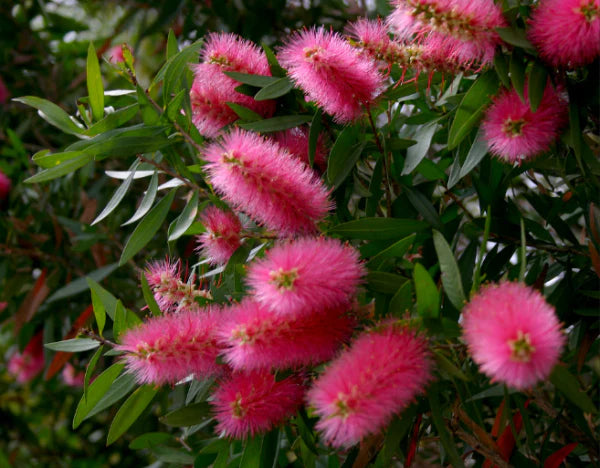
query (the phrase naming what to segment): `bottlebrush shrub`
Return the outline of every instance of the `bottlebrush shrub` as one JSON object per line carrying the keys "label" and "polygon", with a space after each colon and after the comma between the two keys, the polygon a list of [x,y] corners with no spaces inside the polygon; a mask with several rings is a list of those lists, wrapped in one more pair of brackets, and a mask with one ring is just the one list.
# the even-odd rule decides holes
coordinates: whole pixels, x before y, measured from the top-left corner
{"label": "bottlebrush shrub", "polygon": [[[597,64],[579,50],[564,66],[566,49],[556,48],[556,61],[532,28],[544,15],[545,4],[504,11],[491,0],[394,0],[389,17],[357,19],[334,30],[311,24],[284,37],[271,35],[272,48],[217,32],[176,52],[171,35],[169,58],[146,91],[126,59],[128,87],[138,92],[117,99],[102,90],[92,48],[88,60],[90,120],[70,128],[80,141],[36,160],[42,167],[28,182],[44,182],[86,168],[120,167],[121,186],[110,199],[102,193],[100,222],[109,229],[123,199],[142,199],[132,218],[138,222],[123,247],[119,263],[122,272],[149,261],[138,290],[109,291],[90,280],[96,325],[74,340],[50,344],[51,350],[74,351],[113,347],[113,351],[92,357],[75,421],[113,405],[120,406],[108,431],[109,444],[121,436],[140,436],[153,453],[201,466],[408,466],[414,463],[497,466],[566,462],[578,465],[597,460],[598,336],[598,276],[600,272],[599,150]],[[41,99],[21,98],[64,129],[68,117]],[[150,434],[135,420],[157,421]],[[142,111],[118,119],[133,102]],[[593,1],[580,7],[593,16]],[[115,111],[104,117],[103,101]]]}

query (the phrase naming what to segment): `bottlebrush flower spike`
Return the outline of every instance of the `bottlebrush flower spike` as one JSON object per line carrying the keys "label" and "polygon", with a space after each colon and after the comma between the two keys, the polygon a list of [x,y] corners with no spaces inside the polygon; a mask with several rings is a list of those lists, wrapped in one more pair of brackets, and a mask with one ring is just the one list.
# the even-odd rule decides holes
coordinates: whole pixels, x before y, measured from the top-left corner
{"label": "bottlebrush flower spike", "polygon": [[301,162],[293,158],[276,143],[251,132],[235,129],[223,138],[223,141],[211,144],[205,150],[204,155],[208,163],[205,167],[213,186],[223,197],[226,201],[258,222],[282,235],[290,235],[316,231],[316,223],[324,218],[331,207],[331,203],[328,198],[329,192],[316,175]]}
{"label": "bottlebrush flower spike", "polygon": [[431,363],[425,339],[412,330],[400,324],[386,323],[375,329],[364,333],[357,338],[348,350],[344,352],[326,368],[325,372],[318,378],[307,394],[307,402],[314,407],[320,419],[316,426],[323,434],[326,441],[337,447],[348,447],[356,443],[369,434],[376,432],[389,423],[393,416],[409,405],[424,388],[431,377]]}
{"label": "bottlebrush flower spike", "polygon": [[241,237],[242,225],[237,215],[229,211],[225,211],[213,206],[211,206],[204,211],[200,218],[207,231],[197,238],[201,255],[209,259],[212,264],[226,264],[229,259],[236,249],[241,246]]}
{"label": "bottlebrush flower spike", "polygon": [[548,82],[544,91],[542,100],[535,112],[531,111],[530,104],[527,93],[527,83],[525,87],[525,96],[524,103],[514,89],[502,92],[495,98],[493,103],[486,112],[482,124],[483,131],[491,153],[508,162],[512,163],[523,159],[527,160],[547,150],[560,134],[560,129],[567,121],[567,104],[559,92]]}
{"label": "bottlebrush flower spike", "polygon": [[341,308],[350,306],[365,270],[360,261],[358,252],[354,248],[343,244],[338,239],[324,238],[305,238],[285,243],[280,243],[266,253],[265,258],[252,263],[248,270],[247,281],[257,301],[279,314],[293,316],[327,308]]}
{"label": "bottlebrush flower spike", "polygon": [[221,386],[214,394],[211,403],[214,408],[217,425],[217,430],[223,432],[226,436],[238,439],[266,432],[294,414],[302,403],[303,388],[298,378],[289,377],[277,382],[274,375],[267,371],[256,371],[248,373],[234,373],[229,380],[222,382]]}
{"label": "bottlebrush flower spike", "polygon": [[279,52],[278,57],[280,63],[295,83],[306,93],[309,100],[313,100],[340,123],[350,122],[357,119],[362,115],[363,107],[369,107],[384,88],[383,76],[378,72],[377,65],[371,60],[357,51],[337,33],[329,32],[322,28],[296,32]]}
{"label": "bottlebrush flower spike", "polygon": [[[282,132],[278,132],[273,135],[274,140],[284,149],[304,163],[309,164],[309,130],[304,127],[296,127]],[[329,152],[324,143],[323,134],[320,134],[317,140],[314,161],[314,165],[324,171],[327,165],[326,159]]]}
{"label": "bottlebrush flower spike", "polygon": [[533,12],[528,33],[529,38],[539,51],[541,57],[550,64],[556,67],[574,68],[591,63],[596,57],[600,56],[600,0],[541,0]]}
{"label": "bottlebrush flower spike", "polygon": [[383,62],[390,64],[397,62],[399,55],[403,55],[401,50],[404,45],[390,38],[387,25],[379,19],[375,20],[370,20],[361,18],[354,22],[349,24],[346,30],[351,39],[350,43],[355,46],[364,51],[374,60]]}
{"label": "bottlebrush flower spike", "polygon": [[225,312],[225,318],[219,328],[219,340],[224,349],[223,353],[228,364],[236,370],[251,370],[263,368],[273,368],[282,369],[305,365],[316,364],[331,358],[342,342],[350,337],[355,321],[340,309],[317,310],[297,317],[280,315],[250,299],[246,299]]}
{"label": "bottlebrush flower spike", "polygon": [[171,312],[176,311],[195,306],[195,298],[210,298],[210,292],[201,289],[197,289],[194,284],[188,284],[181,280],[181,264],[179,260],[173,263],[168,260],[154,262],[149,264],[145,273],[149,285],[153,291],[155,299],[162,312]]}
{"label": "bottlebrush flower spike", "polygon": [[18,383],[23,384],[31,380],[44,369],[45,364],[44,360],[43,345],[43,332],[38,332],[29,342],[24,349],[22,353],[16,352],[9,358],[7,365],[7,369],[10,374],[15,377]]}
{"label": "bottlebrush flower spike", "polygon": [[559,358],[565,339],[553,307],[548,304],[539,292],[521,283],[503,282],[485,287],[470,300],[463,312],[463,339],[468,345],[470,354],[483,372],[495,381],[503,382],[517,389],[526,389],[548,376]]}
{"label": "bottlebrush flower spike", "polygon": [[126,331],[121,338],[121,343],[115,349],[125,352],[124,358],[128,371],[134,374],[138,383],[159,385],[176,382],[193,373],[199,378],[218,374],[220,370],[216,360],[220,350],[218,346],[216,332],[220,311],[210,308],[200,310],[197,308],[193,310],[151,318],[140,326]]}

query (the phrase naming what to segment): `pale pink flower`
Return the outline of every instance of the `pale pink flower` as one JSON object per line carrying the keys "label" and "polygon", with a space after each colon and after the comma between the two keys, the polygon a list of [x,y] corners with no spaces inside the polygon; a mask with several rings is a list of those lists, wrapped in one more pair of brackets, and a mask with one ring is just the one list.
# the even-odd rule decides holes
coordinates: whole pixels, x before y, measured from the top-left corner
{"label": "pale pink flower", "polygon": [[329,192],[321,181],[305,164],[292,157],[276,143],[251,132],[235,129],[221,140],[210,145],[204,150],[204,157],[209,163],[204,167],[214,188],[229,203],[269,229],[273,230],[282,235],[290,235],[305,232],[313,232],[317,229],[315,224],[325,217],[331,206],[328,196]]}
{"label": "pale pink flower", "polygon": [[222,70],[229,71],[234,71],[258,75],[271,76],[269,65],[265,53],[255,44],[233,33],[221,33],[213,32],[208,35],[201,56],[204,63],[218,65]]}
{"label": "pale pink flower", "polygon": [[541,0],[533,12],[528,37],[539,51],[541,57],[550,64],[557,67],[575,68],[591,63],[596,57],[600,56],[600,0]]}
{"label": "pale pink flower", "polygon": [[515,162],[523,159],[527,160],[549,149],[558,136],[567,119],[567,104],[561,93],[554,88],[552,84],[548,82],[544,91],[542,100],[535,112],[531,111],[530,104],[527,93],[527,83],[525,87],[525,96],[524,103],[514,89],[502,92],[494,99],[493,103],[486,112],[482,124],[485,138],[492,154],[508,162]]}
{"label": "pale pink flower", "polygon": [[297,240],[279,244],[267,252],[264,258],[251,264],[248,270],[247,282],[257,301],[281,315],[295,315],[327,308],[341,308],[350,306],[365,270],[360,260],[358,252],[351,246],[342,244],[339,240],[330,238],[303,238]]}
{"label": "pale pink flower", "polygon": [[548,304],[539,292],[521,283],[511,282],[503,282],[485,287],[470,300],[463,312],[463,337],[475,362],[480,366],[480,370],[495,381],[503,382],[516,389],[525,389],[533,386],[540,380],[547,378],[560,356],[565,339],[553,307]]}
{"label": "pale pink flower", "polygon": [[390,422],[393,416],[408,406],[423,389],[431,377],[431,363],[425,339],[406,326],[395,323],[385,323],[376,329],[365,332],[356,339],[348,350],[344,352],[326,368],[324,373],[316,380],[307,395],[307,402],[313,406],[320,419],[315,428],[323,432],[324,439],[336,447],[353,445],[369,434],[377,432]]}
{"label": "pale pink flower", "polygon": [[246,299],[226,312],[225,318],[219,328],[220,342],[225,349],[223,353],[228,364],[237,370],[250,370],[262,368],[276,368],[280,369],[315,364],[330,359],[343,341],[349,338],[352,332],[354,321],[344,310],[334,309],[316,310],[301,316],[282,316],[250,299]]}
{"label": "pale pink flower", "polygon": [[[283,148],[307,165],[309,161],[309,129],[304,127],[296,127],[282,132],[278,132],[273,135],[274,140]],[[322,132],[317,139],[317,142],[314,159],[314,165],[324,171],[328,165],[326,161],[328,154],[328,150],[324,143]]]}
{"label": "pale pink flower", "polygon": [[73,365],[69,363],[66,363],[62,371],[62,378],[65,384],[72,387],[82,387],[84,384],[85,373],[82,371],[77,371]]}
{"label": "pale pink flower", "polygon": [[108,52],[109,62],[115,64],[121,63],[125,61],[122,45],[114,45]]}
{"label": "pale pink flower", "polygon": [[170,312],[177,311],[195,306],[196,302],[196,298],[210,298],[210,292],[196,287],[192,277],[188,283],[181,280],[181,263],[179,260],[173,263],[167,259],[163,261],[156,261],[149,264],[145,273],[148,283],[154,293],[154,297],[158,305],[162,312]]}
{"label": "pale pink flower", "polygon": [[365,107],[370,107],[384,88],[384,80],[377,67],[376,63],[356,50],[339,34],[327,31],[322,27],[318,29],[305,30],[294,34],[278,54],[278,59],[294,82],[306,93],[308,99],[314,101],[341,123],[353,121],[361,116]]}
{"label": "pale pink flower", "polygon": [[7,368],[8,372],[14,377],[18,383],[23,384],[31,380],[44,369],[45,364],[44,360],[43,345],[43,332],[38,332],[29,342],[24,349],[22,353],[16,352],[8,359]]}
{"label": "pale pink flower", "polygon": [[127,330],[121,337],[121,343],[115,349],[125,352],[124,358],[129,372],[135,375],[137,381],[141,384],[147,383],[161,385],[167,383],[173,384],[191,374],[200,379],[204,377],[218,374],[220,369],[216,359],[220,351],[218,346],[216,332],[220,311],[213,308],[207,308],[201,310],[183,311],[177,314],[171,314],[152,318],[135,328]]}
{"label": "pale pink flower", "polygon": [[11,184],[11,179],[5,174],[1,171],[0,172],[0,201],[6,199],[8,196],[10,192],[12,183]]}
{"label": "pale pink flower", "polygon": [[229,380],[223,382],[214,394],[211,404],[214,408],[217,425],[217,430],[223,432],[226,436],[238,439],[266,432],[294,414],[302,403],[303,388],[298,378],[289,377],[279,381],[268,371],[256,371],[248,373],[234,373]]}
{"label": "pale pink flower", "polygon": [[237,215],[230,211],[225,211],[213,206],[204,210],[201,216],[201,220],[207,231],[197,238],[201,255],[209,259],[212,264],[226,264],[230,257],[241,244],[241,237],[242,225]]}

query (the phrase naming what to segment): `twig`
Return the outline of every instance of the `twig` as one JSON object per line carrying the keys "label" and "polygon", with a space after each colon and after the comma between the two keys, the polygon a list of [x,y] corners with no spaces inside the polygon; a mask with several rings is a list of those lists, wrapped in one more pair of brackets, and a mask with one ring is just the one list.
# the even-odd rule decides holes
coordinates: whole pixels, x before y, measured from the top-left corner
{"label": "twig", "polygon": [[472,435],[460,429],[455,431],[455,433],[458,437],[466,443],[475,451],[479,453],[485,457],[493,461],[495,465],[501,468],[508,468],[511,466],[497,454],[478,441],[478,439]]}
{"label": "twig", "polygon": [[100,342],[103,345],[107,345],[111,347],[115,347],[118,345],[117,344],[113,342],[102,337],[91,330],[86,328],[81,330],[81,333],[95,340]]}
{"label": "twig", "polygon": [[171,170],[166,166],[153,160],[147,158],[141,154],[137,154],[137,158],[141,161],[149,164],[155,167],[161,171],[183,182],[187,186],[195,190],[206,193],[206,190],[201,187],[195,183]]}

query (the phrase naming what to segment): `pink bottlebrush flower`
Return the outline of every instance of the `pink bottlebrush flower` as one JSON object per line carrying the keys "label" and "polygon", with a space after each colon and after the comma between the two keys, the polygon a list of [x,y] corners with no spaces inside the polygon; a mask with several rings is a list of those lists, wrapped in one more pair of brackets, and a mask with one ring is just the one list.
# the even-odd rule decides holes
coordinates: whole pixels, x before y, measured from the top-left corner
{"label": "pink bottlebrush flower", "polygon": [[65,384],[72,387],[82,387],[84,384],[85,373],[82,371],[77,371],[74,366],[69,363],[66,363],[62,371],[62,378]]}
{"label": "pink bottlebrush flower", "polygon": [[431,363],[426,341],[414,331],[400,324],[387,323],[378,328],[362,334],[356,339],[348,350],[344,352],[326,368],[325,372],[316,380],[307,395],[307,402],[314,407],[320,419],[316,426],[323,434],[326,441],[337,447],[348,447],[356,443],[366,436],[379,430],[387,424],[393,416],[409,405],[424,388],[431,377]]}
{"label": "pink bottlebrush flower", "polygon": [[5,174],[1,171],[0,172],[0,201],[6,199],[8,196],[10,192],[12,183],[11,184],[11,179]]}
{"label": "pink bottlebrush flower", "polygon": [[43,371],[45,365],[43,349],[43,332],[38,332],[29,342],[24,349],[22,353],[16,352],[9,358],[7,365],[7,369],[10,374],[15,377],[18,383],[23,384],[33,379],[38,374]]}
{"label": "pink bottlebrush flower", "polygon": [[[282,132],[275,133],[273,137],[277,143],[291,154],[306,164],[309,162],[308,154],[309,150],[309,130],[304,127],[296,127]],[[314,161],[314,165],[322,170],[326,170],[326,162],[328,151],[324,143],[323,134],[320,134],[317,140]]]}
{"label": "pink bottlebrush flower", "polygon": [[223,353],[228,364],[237,370],[252,370],[262,368],[274,368],[281,369],[314,364],[330,359],[343,341],[349,338],[355,321],[340,309],[317,310],[297,317],[280,315],[250,299],[246,299],[229,310],[219,329],[220,342],[225,349]]}
{"label": "pink bottlebrush flower", "polygon": [[222,382],[220,387],[214,394],[211,403],[214,408],[217,425],[217,430],[223,432],[226,436],[238,439],[266,432],[294,414],[302,403],[303,388],[298,378],[290,377],[276,382],[274,375],[267,371],[256,371],[248,373],[234,373],[229,380]]}
{"label": "pink bottlebrush flower", "polygon": [[271,75],[266,55],[254,44],[234,34],[218,33],[210,33],[201,54],[204,62],[191,66],[195,76],[190,93],[191,104],[193,114],[192,119],[199,132],[206,137],[214,137],[218,135],[223,127],[237,120],[239,116],[225,103],[230,102],[247,107],[266,118],[273,115],[276,104],[275,100],[257,101],[252,97],[239,93],[234,89],[241,83],[223,74],[224,71],[233,71],[267,76]]}
{"label": "pink bottlebrush flower", "polygon": [[10,96],[10,94],[4,82],[0,76],[0,105],[4,105]]}
{"label": "pink bottlebrush flower", "polygon": [[350,122],[359,118],[363,112],[363,108],[371,106],[384,88],[384,78],[378,71],[377,64],[357,51],[337,33],[328,32],[322,27],[318,29],[306,30],[295,33],[280,51],[278,57],[281,64],[288,72],[293,81],[306,93],[309,100],[313,100],[340,123]]}
{"label": "pink bottlebrush flower", "polygon": [[209,291],[196,288],[192,280],[189,284],[181,280],[181,264],[179,260],[173,263],[168,260],[154,262],[148,265],[146,272],[146,278],[154,294],[154,298],[162,312],[172,312],[195,306],[195,298],[211,298]]}
{"label": "pink bottlebrush flower", "polygon": [[531,111],[530,104],[527,94],[527,84],[525,88],[525,96],[524,103],[514,89],[502,92],[495,98],[493,103],[486,112],[482,124],[483,131],[491,153],[508,162],[513,162],[531,158],[547,150],[560,134],[560,130],[567,120],[567,103],[549,81],[546,86],[542,100],[535,112]]}
{"label": "pink bottlebrush flower", "polygon": [[492,61],[496,46],[502,42],[499,36],[495,31],[496,28],[505,27],[507,24],[503,16],[500,6],[496,5],[493,0],[394,0],[395,9],[388,19],[388,24],[391,30],[401,38],[407,40],[414,36],[419,40],[423,39],[429,33],[444,35],[448,43],[443,47],[450,49],[464,62],[479,62],[484,65]]}
{"label": "pink bottlebrush flower", "polygon": [[312,171],[299,161],[293,158],[276,143],[251,132],[236,129],[224,137],[223,141],[211,144],[205,150],[204,155],[208,163],[205,168],[214,187],[226,201],[269,229],[276,231],[282,235],[289,235],[305,232],[314,232],[316,228],[315,223],[323,219],[331,207],[328,190]]}
{"label": "pink bottlebrush flower", "polygon": [[403,54],[401,53],[402,44],[390,38],[387,25],[379,19],[375,20],[370,20],[363,18],[359,18],[356,22],[350,23],[346,29],[351,38],[351,43],[355,42],[357,47],[363,50],[373,59],[377,61],[381,61],[387,64],[391,64],[397,61],[399,55]]}
{"label": "pink bottlebrush flower", "polygon": [[553,307],[548,304],[539,292],[521,283],[511,282],[503,282],[485,287],[470,300],[463,312],[463,337],[475,362],[480,366],[481,371],[496,381],[503,382],[517,389],[524,389],[547,377],[558,360],[565,340],[561,327]]}
{"label": "pink bottlebrush flower", "polygon": [[344,245],[338,239],[318,238],[305,238],[277,245],[266,253],[265,258],[251,264],[248,270],[247,281],[257,301],[279,314],[292,316],[326,308],[348,307],[352,301],[365,270],[360,261],[358,252],[349,245]]}
{"label": "pink bottlebrush flower", "polygon": [[125,352],[124,358],[129,372],[134,374],[140,384],[146,383],[160,385],[168,383],[173,384],[193,373],[199,378],[218,374],[220,370],[216,360],[220,351],[217,341],[216,332],[220,311],[209,308],[206,309],[186,311],[152,318],[136,328],[128,330],[122,335],[120,344],[115,349]]}
{"label": "pink bottlebrush flower", "polygon": [[201,221],[206,228],[206,232],[196,238],[199,245],[198,249],[204,257],[208,258],[212,264],[226,264],[229,259],[236,249],[241,246],[241,237],[242,225],[237,215],[229,211],[224,211],[216,207],[212,206],[205,210],[201,216]]}
{"label": "pink bottlebrush flower", "polygon": [[540,56],[547,62],[556,67],[574,68],[591,63],[596,57],[600,56],[600,0],[541,0],[533,12],[528,37],[540,52]]}

